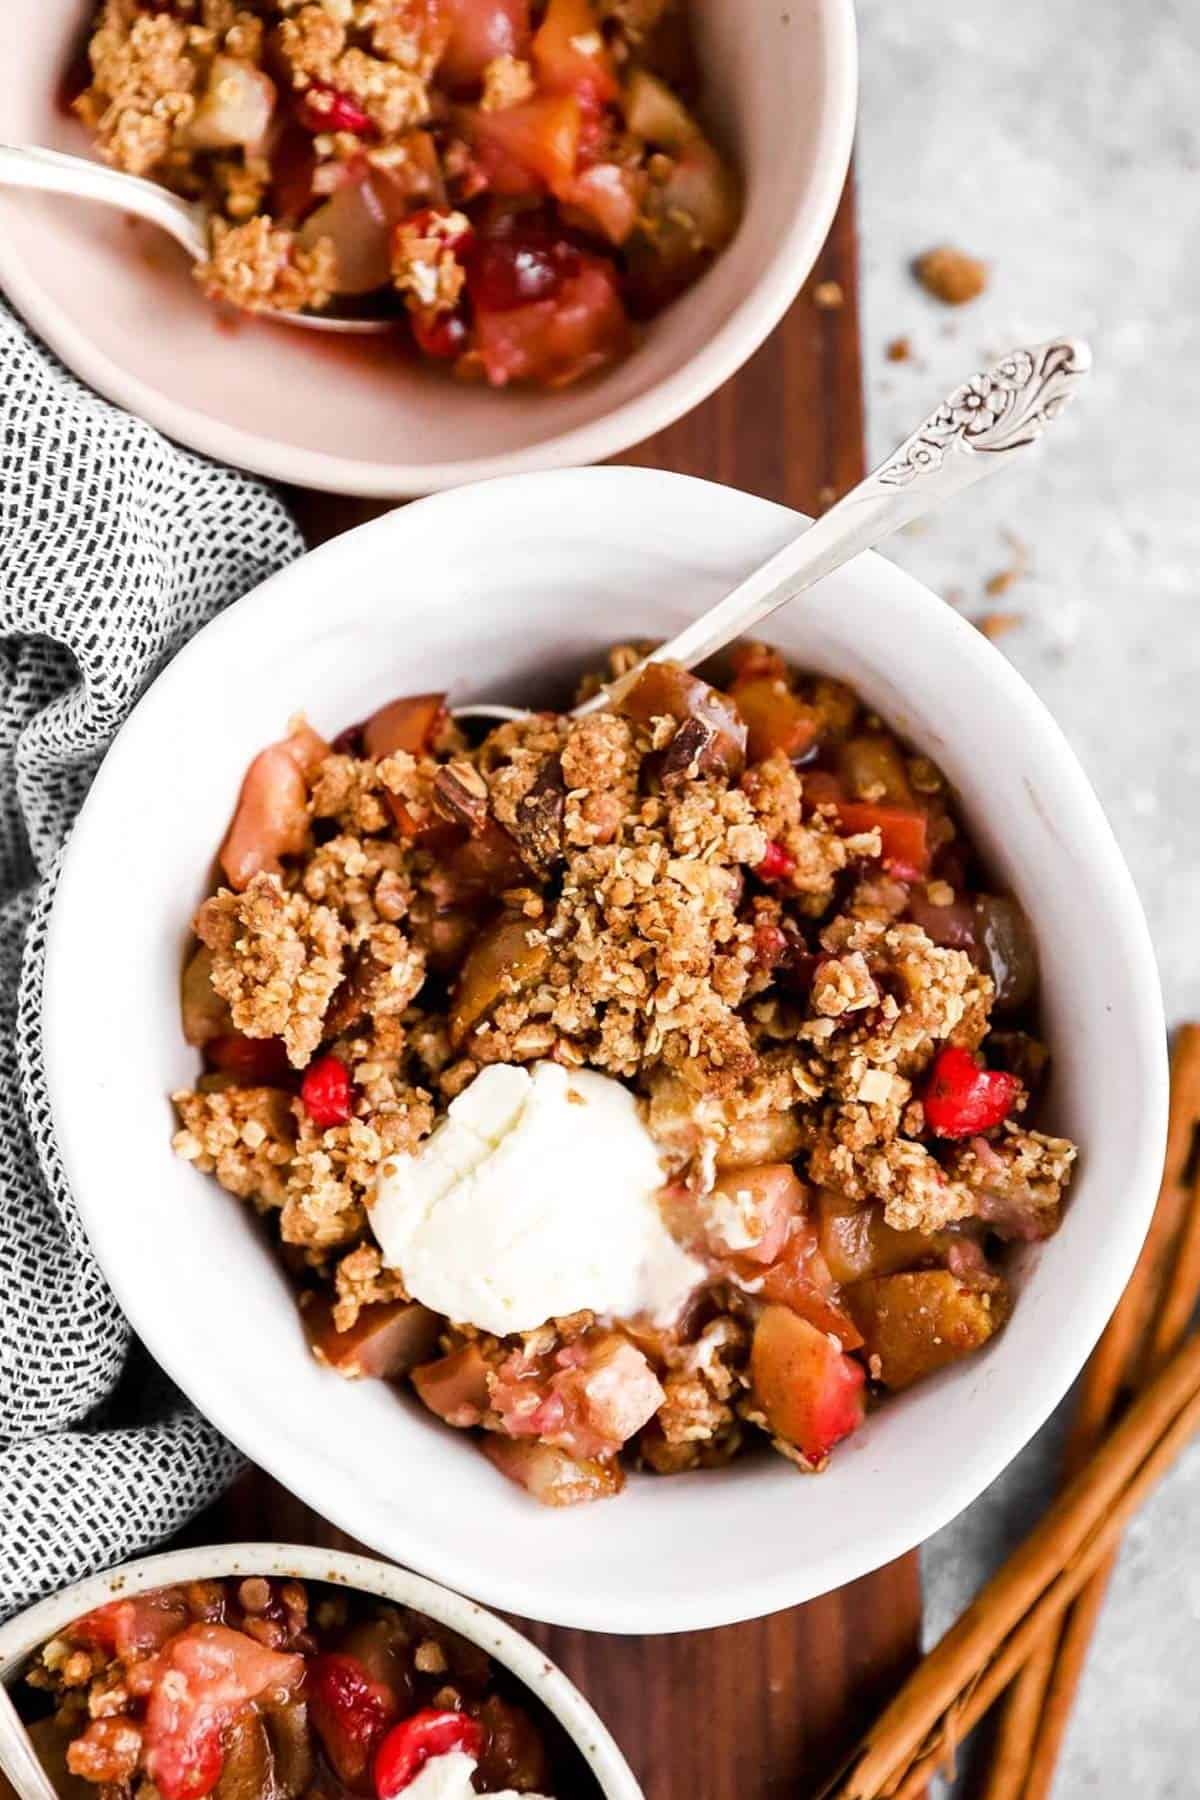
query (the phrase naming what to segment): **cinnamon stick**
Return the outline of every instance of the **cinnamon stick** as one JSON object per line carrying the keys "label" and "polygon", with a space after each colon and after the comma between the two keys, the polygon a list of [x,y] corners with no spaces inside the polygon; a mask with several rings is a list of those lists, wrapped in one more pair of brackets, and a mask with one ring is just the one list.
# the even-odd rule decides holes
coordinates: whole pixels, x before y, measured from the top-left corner
{"label": "cinnamon stick", "polygon": [[[1200,1026],[1188,1024],[1177,1031],[1171,1058],[1171,1094],[1164,1170],[1152,1223],[1131,1280],[1085,1371],[1073,1424],[1064,1451],[1064,1481],[1074,1474],[1101,1439],[1123,1392],[1147,1357],[1146,1338],[1151,1337],[1146,1373],[1158,1366],[1181,1339],[1200,1296],[1200,1193],[1186,1218],[1189,1201],[1185,1180],[1200,1112]],[[1094,1587],[1079,1602],[1061,1634],[1057,1629],[1035,1648],[1009,1694],[994,1747],[982,1800],[1047,1800],[1075,1694],[1112,1569],[1112,1564],[1097,1571]],[[1170,1282],[1165,1284],[1165,1270],[1173,1264]]]}
{"label": "cinnamon stick", "polygon": [[968,1692],[950,1730],[871,1795],[855,1796],[855,1800],[913,1800],[952,1758],[954,1747],[975,1727],[1046,1632],[1091,1580],[1097,1568],[1109,1557],[1130,1521],[1200,1430],[1200,1390],[1182,1408],[1108,1514],[1072,1561]]}
{"label": "cinnamon stick", "polygon": [[[1022,1800],[1048,1800],[1078,1687],[1116,1561],[1116,1552],[1097,1571],[1086,1590],[1081,1594],[1063,1628],[1030,1754]],[[1183,1338],[1200,1300],[1200,1180],[1197,1176],[1188,1195],[1188,1210],[1176,1245],[1171,1272],[1142,1355],[1141,1381],[1151,1378]],[[1185,1155],[1190,1156],[1191,1134]]]}
{"label": "cinnamon stick", "polygon": [[[926,1756],[924,1746],[935,1727],[944,1733],[946,1717],[968,1730],[967,1716],[980,1717],[972,1685],[991,1686],[990,1706],[1051,1621],[1059,1616],[1116,1539],[1117,1524],[1129,1516],[1163,1468],[1164,1445],[1171,1461],[1200,1422],[1200,1339],[1197,1335],[1173,1357],[1033,1531],[921,1665],[873,1727],[845,1780],[834,1791],[839,1800],[873,1800],[892,1791],[916,1760]],[[1006,1671],[998,1687],[992,1659]],[[932,1755],[939,1764],[948,1752],[945,1747]]]}

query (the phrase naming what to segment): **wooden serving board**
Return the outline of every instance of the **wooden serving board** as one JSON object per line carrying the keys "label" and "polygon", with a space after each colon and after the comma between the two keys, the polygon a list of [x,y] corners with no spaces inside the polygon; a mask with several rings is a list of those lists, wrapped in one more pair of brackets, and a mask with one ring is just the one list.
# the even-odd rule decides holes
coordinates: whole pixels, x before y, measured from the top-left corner
{"label": "wooden serving board", "polygon": [[[813,1790],[902,1678],[916,1655],[920,1601],[915,1554],[818,1601],[759,1621],[720,1630],[650,1638],[617,1638],[537,1625],[527,1628],[598,1707],[652,1800],[796,1800]],[[622,459],[714,479],[817,513],[864,472],[853,191],[849,185],[828,241],[805,290],[765,346],[737,377],[693,413]],[[192,1542],[259,1537],[346,1547],[350,1541],[255,1470],[187,1535]],[[312,543],[386,510],[379,504],[297,492],[292,502]],[[817,284],[837,284],[842,304],[818,306],[812,297]]]}

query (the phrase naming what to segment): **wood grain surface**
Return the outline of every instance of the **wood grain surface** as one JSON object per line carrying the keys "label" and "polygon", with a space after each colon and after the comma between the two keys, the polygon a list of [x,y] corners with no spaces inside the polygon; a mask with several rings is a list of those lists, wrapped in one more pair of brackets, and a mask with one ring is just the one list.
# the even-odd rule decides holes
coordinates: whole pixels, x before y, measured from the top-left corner
{"label": "wood grain surface", "polygon": [[[651,1800],[797,1800],[815,1787],[904,1675],[916,1654],[920,1601],[914,1555],[818,1601],[747,1624],[715,1631],[649,1638],[619,1638],[539,1626],[528,1628],[591,1699],[614,1732]],[[863,456],[853,193],[849,186],[827,244],[801,296],[765,346],[737,377],[701,407],[621,460],[709,477],[817,513],[860,478]],[[346,1546],[349,1541],[259,1472],[251,1472],[225,1501],[188,1531],[189,1541],[260,1537]],[[290,496],[310,541],[315,543],[386,509],[377,503],[295,492]]]}

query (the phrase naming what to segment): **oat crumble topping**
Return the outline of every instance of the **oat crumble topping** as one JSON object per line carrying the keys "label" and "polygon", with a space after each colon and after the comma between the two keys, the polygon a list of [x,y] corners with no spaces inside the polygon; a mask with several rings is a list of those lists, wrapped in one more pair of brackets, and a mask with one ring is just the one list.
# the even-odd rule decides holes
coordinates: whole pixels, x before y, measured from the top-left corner
{"label": "oat crumble topping", "polygon": [[[982,1343],[1008,1316],[1002,1244],[1044,1237],[1056,1227],[1076,1147],[1030,1126],[1046,1054],[1030,1028],[1036,969],[1029,932],[1012,900],[989,894],[943,777],[928,758],[905,750],[841,683],[792,674],[760,646],[742,647],[726,695],[670,668],[612,710],[575,717],[536,713],[469,737],[450,722],[438,695],[398,701],[329,748],[303,722],[250,769],[229,838],[244,885],[223,885],[198,909],[189,1034],[210,1065],[194,1090],[177,1094],[176,1151],[269,1217],[304,1293],[316,1352],[334,1367],[412,1309],[401,1274],[385,1265],[367,1218],[379,1173],[420,1148],[452,1101],[490,1064],[553,1061],[614,1075],[634,1089],[662,1158],[669,1227],[708,1258],[709,1282],[676,1328],[577,1315],[501,1341],[459,1320],[441,1320],[440,1354],[412,1374],[420,1397],[452,1425],[477,1428],[505,1473],[568,1500],[616,1490],[620,1446],[663,1474],[727,1461],[763,1435],[801,1468],[815,1468],[861,1417],[863,1383],[898,1384]],[[845,1405],[831,1443],[814,1434],[774,1375],[796,1354],[788,1333],[816,1330]],[[264,813],[256,783],[291,782],[302,765],[308,807],[246,856],[239,821]],[[989,962],[985,921],[1007,932],[1006,962]],[[635,646],[611,653],[609,678],[635,665]],[[738,705],[744,694],[758,753],[750,762]],[[197,1014],[197,981],[212,990]]]}

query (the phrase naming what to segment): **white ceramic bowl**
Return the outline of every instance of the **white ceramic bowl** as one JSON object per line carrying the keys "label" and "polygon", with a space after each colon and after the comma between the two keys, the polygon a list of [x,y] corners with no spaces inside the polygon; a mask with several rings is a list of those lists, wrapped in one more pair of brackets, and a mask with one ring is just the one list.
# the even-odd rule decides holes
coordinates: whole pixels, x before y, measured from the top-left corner
{"label": "white ceramic bowl", "polygon": [[254,1575],[330,1583],[361,1591],[417,1610],[472,1641],[513,1674],[560,1723],[589,1766],[606,1800],[641,1800],[641,1790],[612,1736],[581,1693],[538,1647],[480,1606],[420,1577],[367,1557],[319,1548],[271,1542],[222,1545],[186,1549],[144,1558],[86,1579],[41,1602],[0,1626],[0,1681],[13,1681],[32,1653],[74,1619],[109,1600],[177,1582]]}
{"label": "white ceramic bowl", "polygon": [[[772,329],[810,271],[832,220],[848,164],[856,102],[856,58],[852,0],[798,0],[747,9],[741,0],[691,0],[712,120],[744,176],[747,208],[736,239],[700,282],[657,320],[634,355],[603,377],[555,394],[490,392],[405,363],[385,341],[333,339],[253,320],[223,330],[191,278],[184,255],[163,236],[96,207],[44,196],[0,193],[0,285],[39,333],[90,385],[176,438],[212,456],[290,482],[339,492],[386,497],[425,493],[484,477],[606,459],[668,425],[729,379]],[[21,55],[0,59],[0,115],[5,139],[88,153],[88,137],[53,102],[88,0],[4,0],[5,28]]]}
{"label": "white ceramic bowl", "polygon": [[1047,1117],[1084,1147],[1062,1231],[1019,1265],[1021,1295],[1011,1324],[988,1352],[883,1406],[814,1480],[769,1455],[685,1478],[633,1478],[621,1498],[567,1512],[544,1512],[495,1474],[471,1443],[377,1382],[348,1386],[307,1356],[286,1282],[241,1205],[171,1154],[168,1090],[195,1078],[195,1059],[179,1035],[177,986],[187,929],[248,759],[299,707],[330,732],[398,693],[452,685],[456,698],[550,699],[611,640],[672,633],[799,529],[798,515],[736,491],[656,471],[610,468],[544,474],[440,495],[333,541],[267,583],[202,632],[146,694],[103,764],[69,846],[50,931],[45,1003],[47,1069],[61,1152],[99,1258],[134,1326],[182,1387],[256,1461],[358,1539],[503,1609],[598,1630],[654,1632],[716,1625],[801,1601],[860,1575],[922,1541],[974,1498],[1026,1442],[1076,1375],[1128,1278],[1152,1205],[1164,1147],[1165,1035],[1155,967],[1139,903],[1100,807],[1067,744],[1035,696],[994,647],[926,589],[877,556],[865,555],[773,620],[770,635],[801,663],[845,677],[950,775],[977,839],[1036,924],[1055,1072]]}

